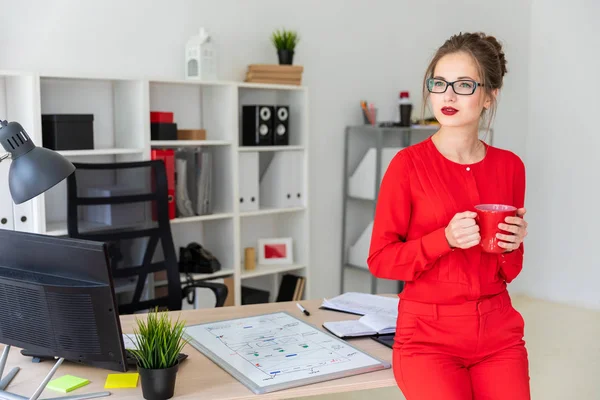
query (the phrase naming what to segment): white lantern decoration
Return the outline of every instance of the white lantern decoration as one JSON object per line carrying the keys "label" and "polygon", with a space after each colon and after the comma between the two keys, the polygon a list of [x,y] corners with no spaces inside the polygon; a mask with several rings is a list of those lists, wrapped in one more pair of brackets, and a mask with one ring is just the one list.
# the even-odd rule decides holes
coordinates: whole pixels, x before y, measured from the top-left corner
{"label": "white lantern decoration", "polygon": [[199,34],[190,38],[186,45],[186,58],[185,75],[187,79],[208,80],[216,80],[216,60],[213,40],[204,28],[200,28]]}

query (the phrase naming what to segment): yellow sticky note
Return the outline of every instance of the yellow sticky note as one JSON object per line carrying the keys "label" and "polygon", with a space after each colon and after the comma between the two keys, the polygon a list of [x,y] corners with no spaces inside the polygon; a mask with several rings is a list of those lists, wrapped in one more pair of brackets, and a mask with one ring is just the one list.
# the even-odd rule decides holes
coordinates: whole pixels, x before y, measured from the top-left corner
{"label": "yellow sticky note", "polygon": [[110,388],[114,389],[117,388],[133,388],[137,387],[138,377],[139,379],[139,373],[123,373],[121,374],[108,374],[105,384],[104,388],[108,389]]}
{"label": "yellow sticky note", "polygon": [[65,375],[61,377],[53,380],[48,383],[47,388],[61,392],[66,393],[86,385],[90,383],[90,381],[86,379],[80,378],[70,375]]}

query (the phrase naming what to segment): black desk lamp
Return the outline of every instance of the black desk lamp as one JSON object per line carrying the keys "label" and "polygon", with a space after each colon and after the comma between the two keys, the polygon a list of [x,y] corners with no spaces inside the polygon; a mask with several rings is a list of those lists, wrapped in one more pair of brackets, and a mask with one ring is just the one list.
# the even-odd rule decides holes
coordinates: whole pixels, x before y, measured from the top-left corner
{"label": "black desk lamp", "polygon": [[75,171],[74,165],[58,153],[42,147],[36,147],[22,126],[17,122],[0,121],[0,143],[8,153],[0,157],[0,162],[10,156],[12,160],[9,172],[9,187],[13,201],[17,204],[22,203],[35,197],[51,188],[66,178]]}
{"label": "black desk lamp", "polygon": [[[0,120],[0,142],[7,153],[0,157],[0,162],[11,156],[12,161],[9,171],[9,187],[13,201],[17,204],[22,203],[35,197],[51,188],[66,178],[75,171],[74,165],[57,152],[41,147],[36,147],[25,130],[19,123]],[[3,379],[2,375],[10,348],[10,346],[6,346],[0,358],[0,389],[3,393],[1,398],[24,399],[26,398],[3,391],[19,371],[19,367],[13,368]],[[53,368],[38,389],[30,399],[37,399],[62,361],[59,361]],[[86,397],[73,397],[73,399]]]}

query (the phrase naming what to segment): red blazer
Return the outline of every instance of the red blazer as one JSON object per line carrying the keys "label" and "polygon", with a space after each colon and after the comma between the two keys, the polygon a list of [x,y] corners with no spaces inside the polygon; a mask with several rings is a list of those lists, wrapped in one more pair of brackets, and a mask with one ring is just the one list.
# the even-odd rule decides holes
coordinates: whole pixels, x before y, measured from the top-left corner
{"label": "red blazer", "polygon": [[405,281],[405,288],[399,297],[411,300],[442,304],[455,304],[496,294],[506,290],[506,284],[512,281],[521,271],[524,251],[522,244],[516,251],[499,255],[482,252],[478,245],[469,249],[451,249],[445,237],[445,228],[456,213],[474,210],[474,205],[486,203],[502,203],[524,208],[525,184],[525,169],[522,160],[512,152],[486,145],[486,155],[482,161],[467,165],[459,164],[449,160],[439,152],[430,138],[399,151],[388,166],[381,184],[377,202],[369,254],[367,262],[371,273],[380,278]]}

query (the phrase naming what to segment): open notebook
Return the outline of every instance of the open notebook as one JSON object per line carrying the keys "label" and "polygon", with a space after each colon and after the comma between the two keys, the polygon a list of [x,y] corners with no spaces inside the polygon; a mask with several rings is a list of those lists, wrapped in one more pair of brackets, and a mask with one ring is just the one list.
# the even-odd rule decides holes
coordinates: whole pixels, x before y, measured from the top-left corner
{"label": "open notebook", "polygon": [[395,333],[396,329],[396,319],[394,316],[382,314],[367,314],[356,320],[333,321],[323,323],[323,327],[335,335],[341,338],[350,337],[371,336],[379,334],[384,334]]}

